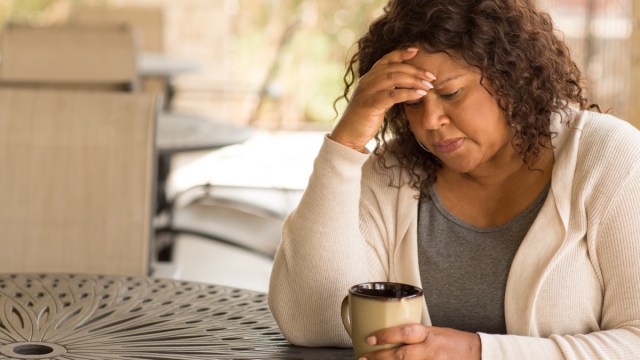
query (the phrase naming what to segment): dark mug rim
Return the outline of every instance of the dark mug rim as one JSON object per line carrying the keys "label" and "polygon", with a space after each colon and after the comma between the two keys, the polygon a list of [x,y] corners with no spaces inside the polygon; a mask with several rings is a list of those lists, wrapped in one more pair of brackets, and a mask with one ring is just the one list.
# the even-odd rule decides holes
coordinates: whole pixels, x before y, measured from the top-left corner
{"label": "dark mug rim", "polygon": [[[355,296],[364,298],[381,300],[388,301],[397,301],[411,299],[423,296],[424,292],[420,287],[404,283],[377,281],[365,282],[354,285],[349,288],[349,294]],[[376,290],[371,288],[376,285],[402,288],[401,292],[407,294],[400,296],[386,296],[362,293],[357,291],[358,288],[362,288],[366,285],[371,286],[369,290]]]}

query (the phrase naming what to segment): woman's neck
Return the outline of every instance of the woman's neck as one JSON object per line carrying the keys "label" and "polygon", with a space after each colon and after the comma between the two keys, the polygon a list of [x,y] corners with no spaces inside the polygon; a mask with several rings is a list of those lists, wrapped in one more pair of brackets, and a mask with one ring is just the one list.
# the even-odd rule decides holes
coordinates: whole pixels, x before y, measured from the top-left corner
{"label": "woman's neck", "polygon": [[445,168],[439,173],[435,186],[442,203],[452,213],[468,223],[481,227],[497,226],[507,222],[529,206],[534,201],[550,180],[554,161],[552,149],[543,148],[540,157],[530,165],[524,162],[521,157],[502,163],[494,162],[491,168],[487,167],[471,173],[456,173]]}

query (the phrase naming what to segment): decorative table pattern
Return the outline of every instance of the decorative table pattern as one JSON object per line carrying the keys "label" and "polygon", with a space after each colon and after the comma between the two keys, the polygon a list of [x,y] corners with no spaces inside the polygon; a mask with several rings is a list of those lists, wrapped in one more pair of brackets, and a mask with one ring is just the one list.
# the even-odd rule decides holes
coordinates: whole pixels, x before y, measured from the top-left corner
{"label": "decorative table pattern", "polygon": [[173,280],[149,278],[70,274],[0,274],[0,359],[53,359],[57,360],[128,359],[352,359],[352,349],[308,348],[292,346],[282,336],[268,308],[266,294],[214,285]]}

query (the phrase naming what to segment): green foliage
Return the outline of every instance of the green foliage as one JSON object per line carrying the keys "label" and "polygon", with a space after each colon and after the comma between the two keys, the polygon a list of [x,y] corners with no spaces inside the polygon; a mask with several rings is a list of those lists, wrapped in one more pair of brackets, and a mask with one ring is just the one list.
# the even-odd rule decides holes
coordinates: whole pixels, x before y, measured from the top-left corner
{"label": "green foliage", "polygon": [[0,3],[0,20],[3,25],[9,22],[32,22],[40,15],[44,13],[51,4],[51,0],[24,0],[20,1],[10,0],[2,0]]}
{"label": "green foliage", "polygon": [[[387,0],[337,1],[315,0],[239,0],[239,9],[235,23],[234,34],[240,57],[253,60],[253,65],[266,69],[261,78],[268,82],[264,85],[279,89],[277,96],[273,101],[298,110],[299,121],[331,124],[337,119],[333,107],[333,101],[342,94],[343,88],[342,80],[349,54],[353,49],[353,44],[366,30],[370,22],[381,12]],[[277,105],[268,107],[269,111],[276,112],[283,110]],[[271,118],[285,115],[264,113],[260,116]]]}
{"label": "green foliage", "polygon": [[0,27],[10,22],[23,23],[27,23],[41,25],[46,25],[66,20],[66,16],[76,7],[82,4],[101,5],[109,0],[0,0]]}

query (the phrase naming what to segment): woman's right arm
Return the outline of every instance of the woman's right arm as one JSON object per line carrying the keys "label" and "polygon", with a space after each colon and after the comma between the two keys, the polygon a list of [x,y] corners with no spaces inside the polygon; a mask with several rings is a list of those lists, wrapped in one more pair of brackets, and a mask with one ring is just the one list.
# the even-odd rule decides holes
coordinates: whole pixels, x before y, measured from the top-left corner
{"label": "woman's right arm", "polygon": [[310,346],[350,346],[351,342],[342,325],[340,314],[340,304],[348,288],[357,283],[368,281],[372,274],[380,273],[367,260],[370,251],[361,231],[360,202],[362,166],[368,157],[365,145],[377,134],[387,110],[396,103],[417,99],[423,96],[429,88],[423,83],[430,78],[424,71],[402,62],[415,56],[417,49],[393,51],[380,59],[367,74],[361,78],[344,114],[330,135],[326,138],[314,163],[314,169],[305,192],[298,206],[285,221],[281,242],[275,258],[269,289],[269,303],[273,314],[285,337],[294,344]]}
{"label": "woman's right arm", "polygon": [[368,156],[338,144],[326,138],[314,163],[314,170],[306,190],[298,206],[285,221],[280,245],[277,252],[271,277],[269,293],[269,305],[285,337],[294,344],[312,346],[348,346],[350,341],[341,323],[339,310],[342,299],[351,285],[368,280],[368,272],[365,260],[366,246],[359,230],[359,216],[360,168]]}

